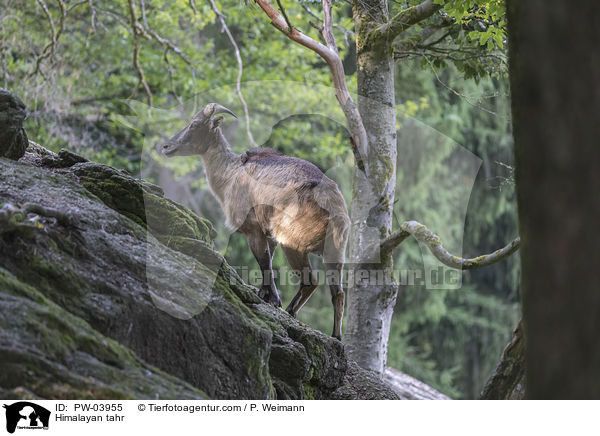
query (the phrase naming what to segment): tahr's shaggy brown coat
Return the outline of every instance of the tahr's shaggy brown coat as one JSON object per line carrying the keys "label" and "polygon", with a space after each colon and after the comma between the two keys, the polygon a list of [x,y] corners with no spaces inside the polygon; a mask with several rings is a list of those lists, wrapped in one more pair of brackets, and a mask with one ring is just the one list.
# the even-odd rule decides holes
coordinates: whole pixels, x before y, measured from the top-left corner
{"label": "tahr's shaggy brown coat", "polygon": [[232,151],[220,128],[222,117],[214,117],[220,113],[228,113],[235,116],[230,110],[212,102],[196,115],[186,127],[162,146],[162,152],[166,157],[178,156],[201,155],[204,160],[209,185],[222,206],[228,227],[245,235],[249,245],[261,268],[263,276],[261,296],[264,300],[281,307],[281,301],[273,278],[272,259],[276,246],[280,245],[292,269],[300,275],[300,289],[286,309],[294,317],[317,287],[317,278],[311,270],[308,258],[309,252],[323,256],[327,271],[326,278],[331,291],[334,310],[333,336],[340,339],[344,302],[341,278],[350,221],[345,202],[335,182],[328,178],[313,164],[304,160],[287,156],[268,148],[253,149],[239,155]]}

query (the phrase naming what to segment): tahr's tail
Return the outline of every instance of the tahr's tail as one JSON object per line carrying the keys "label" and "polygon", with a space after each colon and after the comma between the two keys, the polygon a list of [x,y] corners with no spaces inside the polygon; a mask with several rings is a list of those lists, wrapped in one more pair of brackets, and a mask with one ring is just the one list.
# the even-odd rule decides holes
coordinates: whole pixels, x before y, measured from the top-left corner
{"label": "tahr's tail", "polygon": [[349,219],[347,215],[338,215],[331,218],[331,224],[333,228],[333,240],[335,245],[338,250],[344,250],[347,242],[350,225]]}

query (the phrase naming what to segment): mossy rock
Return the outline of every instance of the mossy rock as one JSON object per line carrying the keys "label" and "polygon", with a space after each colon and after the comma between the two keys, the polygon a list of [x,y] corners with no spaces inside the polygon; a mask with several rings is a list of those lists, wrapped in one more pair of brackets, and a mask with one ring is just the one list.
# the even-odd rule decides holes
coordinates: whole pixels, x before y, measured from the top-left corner
{"label": "mossy rock", "polygon": [[[302,324],[284,311],[263,303],[256,295],[256,289],[244,283],[222,256],[211,248],[212,226],[189,210],[163,197],[159,188],[110,167],[92,162],[77,162],[70,166],[44,166],[42,157],[28,156],[23,163],[0,159],[0,204],[10,204],[19,210],[29,210],[10,225],[0,219],[0,283],[1,339],[0,395],[53,398],[210,398],[216,399],[337,398],[371,398],[398,398],[385,388],[385,382],[350,364],[341,342]],[[79,160],[62,153],[69,162]]]}
{"label": "mossy rock", "polygon": [[70,171],[77,176],[80,183],[89,191],[100,198],[105,204],[156,234],[171,237],[184,237],[209,242],[216,236],[213,226],[209,221],[199,217],[190,210],[164,197],[161,189],[149,183],[140,181],[123,172],[106,165],[90,162],[72,164]]}
{"label": "mossy rock", "polygon": [[125,399],[129,398],[162,399],[184,398],[189,399],[208,399],[204,393],[188,384],[169,375],[143,361],[130,350],[113,340],[102,335],[81,319],[72,315],[46,298],[32,287],[24,284],[6,270],[0,268],[0,373],[0,398],[41,398],[64,399],[74,398],[89,399]]}
{"label": "mossy rock", "polygon": [[9,159],[18,160],[24,155],[28,145],[28,139],[25,131],[22,127],[27,114],[26,108],[23,102],[15,95],[6,89],[0,87],[0,157],[5,157]]}

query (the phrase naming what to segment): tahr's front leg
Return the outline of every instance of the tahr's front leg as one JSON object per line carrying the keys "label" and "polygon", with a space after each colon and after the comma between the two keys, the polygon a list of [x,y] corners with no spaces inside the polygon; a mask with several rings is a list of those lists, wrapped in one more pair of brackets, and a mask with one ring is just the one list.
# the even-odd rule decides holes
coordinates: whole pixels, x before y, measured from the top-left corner
{"label": "tahr's front leg", "polygon": [[272,257],[277,243],[269,239],[262,232],[249,234],[245,234],[250,248],[254,255],[261,269],[263,279],[259,294],[260,298],[276,307],[281,307],[282,303],[274,281],[274,276],[272,268]]}

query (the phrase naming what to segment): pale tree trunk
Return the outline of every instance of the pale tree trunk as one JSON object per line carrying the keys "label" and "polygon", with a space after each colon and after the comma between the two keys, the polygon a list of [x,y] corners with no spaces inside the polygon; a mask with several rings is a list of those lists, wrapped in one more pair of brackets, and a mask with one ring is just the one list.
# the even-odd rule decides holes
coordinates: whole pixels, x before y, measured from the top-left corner
{"label": "pale tree trunk", "polygon": [[494,253],[471,259],[464,259],[451,255],[442,245],[438,236],[416,221],[405,221],[396,232],[392,233],[392,225],[397,155],[394,80],[394,65],[392,45],[394,38],[412,26],[432,16],[443,6],[430,0],[402,10],[392,17],[389,16],[389,6],[386,0],[356,0],[353,6],[356,34],[358,73],[358,108],[349,92],[342,63],[333,33],[332,0],[323,0],[323,24],[320,28],[325,44],[311,38],[292,26],[279,3],[279,10],[268,0],[254,0],[270,19],[272,24],[291,40],[313,51],[326,61],[330,69],[337,100],[346,117],[356,164],[353,191],[349,263],[354,273],[348,295],[348,305],[344,340],[348,353],[361,366],[383,375],[387,356],[387,347],[393,310],[399,286],[392,279],[392,251],[409,236],[414,237],[429,248],[438,260],[449,267],[459,269],[475,269],[497,262],[511,255],[519,246],[519,238]]}
{"label": "pale tree trunk", "polygon": [[[388,6],[386,0],[370,0],[355,3],[353,9],[356,33],[357,57],[358,106],[367,135],[368,145],[368,168],[367,175],[358,168],[355,173],[352,206],[352,229],[350,243],[350,261],[354,266],[355,282],[349,290],[346,327],[344,339],[348,353],[361,367],[384,373],[391,320],[398,289],[396,283],[381,281],[381,274],[375,284],[371,279],[377,276],[377,270],[391,269],[391,257],[388,253],[380,259],[378,250],[372,251],[373,244],[379,247],[379,242],[391,233],[396,169],[396,133],[393,55],[388,42],[383,38],[368,40],[370,22],[388,22]],[[363,280],[359,270],[369,271]]]}

